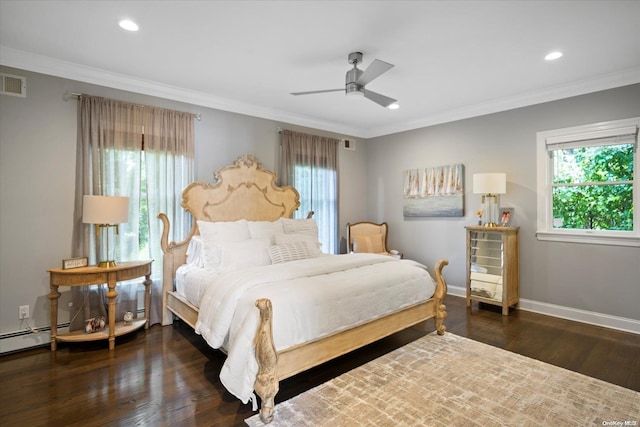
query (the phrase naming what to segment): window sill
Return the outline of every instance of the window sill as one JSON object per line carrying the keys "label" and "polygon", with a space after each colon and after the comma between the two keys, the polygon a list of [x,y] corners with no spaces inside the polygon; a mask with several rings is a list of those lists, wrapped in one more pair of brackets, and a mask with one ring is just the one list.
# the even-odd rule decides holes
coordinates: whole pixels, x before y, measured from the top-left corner
{"label": "window sill", "polygon": [[624,236],[608,234],[599,234],[596,232],[584,232],[578,233],[555,231],[538,231],[536,234],[538,240],[543,241],[550,241],[570,243],[595,244],[600,245],[625,246],[630,247],[640,247],[640,236]]}

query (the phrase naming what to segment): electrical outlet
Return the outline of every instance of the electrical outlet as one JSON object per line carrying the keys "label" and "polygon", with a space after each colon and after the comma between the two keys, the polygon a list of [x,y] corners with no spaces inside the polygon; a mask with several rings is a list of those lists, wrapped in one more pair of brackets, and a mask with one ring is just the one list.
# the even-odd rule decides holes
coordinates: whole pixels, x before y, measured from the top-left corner
{"label": "electrical outlet", "polygon": [[24,305],[26,306],[20,306],[19,309],[19,319],[26,319],[30,317],[29,312],[29,305]]}

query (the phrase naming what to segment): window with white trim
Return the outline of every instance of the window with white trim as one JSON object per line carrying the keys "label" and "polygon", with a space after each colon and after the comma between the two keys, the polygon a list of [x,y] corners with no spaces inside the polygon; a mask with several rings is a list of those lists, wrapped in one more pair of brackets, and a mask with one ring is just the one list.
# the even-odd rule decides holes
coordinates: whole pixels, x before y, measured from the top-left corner
{"label": "window with white trim", "polygon": [[630,246],[640,246],[640,188],[640,173],[638,169],[638,130],[640,123],[640,117],[541,132],[537,134],[538,205],[537,236],[539,240],[546,240]]}

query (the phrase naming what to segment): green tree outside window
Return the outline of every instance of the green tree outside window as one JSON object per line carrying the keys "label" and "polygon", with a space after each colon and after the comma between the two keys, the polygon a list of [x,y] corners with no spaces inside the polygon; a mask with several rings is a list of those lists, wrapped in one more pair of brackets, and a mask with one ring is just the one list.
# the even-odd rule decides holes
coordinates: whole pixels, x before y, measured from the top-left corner
{"label": "green tree outside window", "polygon": [[633,204],[634,146],[630,144],[623,144],[560,149],[552,151],[553,159],[553,228],[571,229],[612,230],[633,231]]}

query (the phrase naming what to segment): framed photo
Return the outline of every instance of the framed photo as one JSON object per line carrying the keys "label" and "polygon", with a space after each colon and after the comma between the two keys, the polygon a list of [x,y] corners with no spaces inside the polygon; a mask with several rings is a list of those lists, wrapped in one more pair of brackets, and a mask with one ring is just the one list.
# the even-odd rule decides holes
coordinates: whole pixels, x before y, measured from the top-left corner
{"label": "framed photo", "polygon": [[65,269],[70,269],[82,267],[87,267],[88,265],[88,257],[79,257],[75,258],[65,259],[62,262],[62,268]]}
{"label": "framed photo", "polygon": [[514,216],[514,208],[500,208],[500,225],[505,227],[509,227],[513,226],[514,222],[513,220]]}

